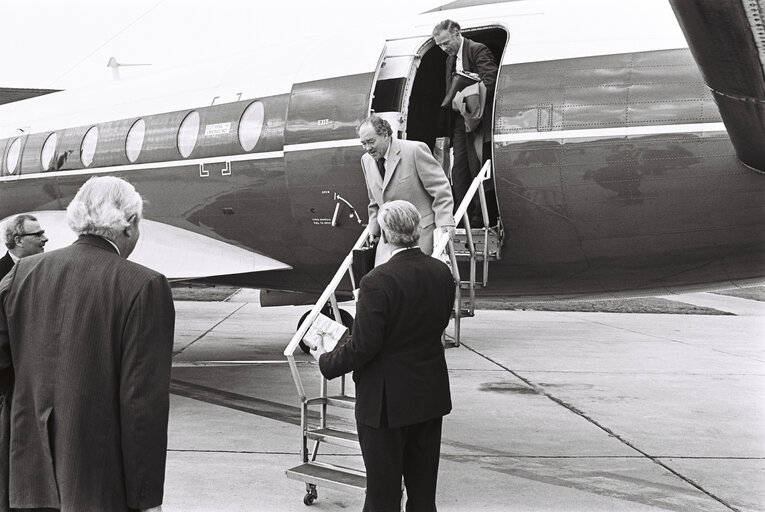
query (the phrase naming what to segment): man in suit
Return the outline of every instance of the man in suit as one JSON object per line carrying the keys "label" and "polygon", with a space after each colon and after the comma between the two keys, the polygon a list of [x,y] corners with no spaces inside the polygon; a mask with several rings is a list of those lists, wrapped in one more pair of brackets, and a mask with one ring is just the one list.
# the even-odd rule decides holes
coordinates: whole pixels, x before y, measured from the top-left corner
{"label": "man in suit", "polygon": [[361,280],[357,313],[351,338],[327,354],[320,346],[314,353],[324,377],[331,379],[352,371],[356,389],[356,417],[359,439],[367,475],[367,490],[364,510],[368,512],[400,510],[402,476],[407,490],[407,512],[434,512],[440,449],[442,418],[452,410],[448,375],[441,336],[449,321],[455,297],[455,282],[449,269],[442,261],[424,254],[417,247],[421,223],[419,214],[411,203],[398,200],[384,204],[378,215],[382,236],[394,249],[389,262],[375,268]]}
{"label": "man in suit", "polygon": [[[486,145],[482,142],[489,142],[488,149],[490,149],[492,126],[492,117],[491,113],[498,70],[493,54],[485,45],[463,37],[458,23],[451,20],[445,20],[435,26],[432,33],[435,42],[448,56],[446,62],[446,91],[450,90],[455,71],[474,73],[478,75],[486,88],[486,94],[483,118],[479,127],[468,130],[466,126],[466,119],[459,113],[451,110],[450,122],[454,160],[452,170],[452,179],[455,203],[457,207],[461,204],[473,179],[477,176],[482,164],[490,155],[486,150]],[[483,225],[477,193],[468,209],[472,228]],[[476,151],[475,136],[479,133],[482,140]],[[492,187],[490,196],[494,198]]]}
{"label": "man in suit", "polygon": [[[358,130],[360,141],[366,152],[361,160],[370,202],[368,208],[370,238],[377,239],[381,236],[377,217],[380,207],[390,200],[406,200],[413,204],[421,216],[422,234],[420,238],[420,248],[426,254],[431,255],[434,244],[434,231],[438,229],[440,235],[453,236],[454,230],[453,208],[454,204],[449,183],[443,170],[423,142],[399,140],[392,137],[392,129],[387,121],[373,114],[363,121]],[[383,263],[390,257],[391,249],[384,240],[378,244],[375,265]]]}
{"label": "man in suit", "polygon": [[5,244],[8,249],[6,253],[0,260],[0,280],[8,273],[18,260],[24,257],[43,252],[45,244],[48,240],[36,217],[28,214],[21,214],[6,222],[4,229],[4,234]]}
{"label": "man in suit", "polygon": [[143,201],[130,183],[115,177],[93,177],[82,186],[67,209],[68,225],[80,236],[70,247],[21,259],[0,284],[0,394],[7,392],[9,375],[15,375],[10,406],[10,449],[7,485],[10,509],[33,510],[48,509],[87,512],[143,510],[161,511],[165,470],[170,376],[175,310],[168,282],[163,275],[127,260],[138,240]]}

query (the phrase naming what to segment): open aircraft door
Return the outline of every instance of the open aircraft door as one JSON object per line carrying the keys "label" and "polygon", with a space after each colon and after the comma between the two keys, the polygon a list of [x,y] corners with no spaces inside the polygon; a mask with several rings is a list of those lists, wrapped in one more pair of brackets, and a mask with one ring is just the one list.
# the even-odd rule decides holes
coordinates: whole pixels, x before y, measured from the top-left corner
{"label": "open aircraft door", "polygon": [[383,38],[365,37],[350,41],[346,38],[316,45],[299,67],[290,97],[285,129],[284,162],[294,222],[299,224],[300,237],[291,241],[298,259],[306,258],[305,265],[337,264],[336,252],[346,253],[366,225],[368,199],[360,162],[363,151],[359,143],[356,129],[360,121],[369,116],[373,87],[385,53]]}

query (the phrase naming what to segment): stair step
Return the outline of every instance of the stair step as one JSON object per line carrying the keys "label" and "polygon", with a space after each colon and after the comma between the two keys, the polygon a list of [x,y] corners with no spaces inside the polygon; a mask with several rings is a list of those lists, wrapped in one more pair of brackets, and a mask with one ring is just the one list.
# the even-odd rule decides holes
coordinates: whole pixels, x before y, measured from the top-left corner
{"label": "stair step", "polygon": [[345,490],[366,490],[366,478],[362,472],[339,466],[312,462],[308,462],[287,470],[286,474],[288,478],[319,486],[323,486]]}
{"label": "stair step", "polygon": [[[459,318],[473,317],[475,316],[474,312],[472,312],[468,309],[460,309],[459,314]],[[455,311],[453,310],[452,309],[451,318],[455,318]]]}
{"label": "stair step", "polygon": [[356,401],[355,397],[345,395],[329,396],[326,399],[328,405],[335,406],[347,409],[354,409]]}
{"label": "stair step", "polygon": [[306,437],[313,440],[325,442],[330,444],[355,448],[359,447],[358,437],[357,433],[348,431],[329,428],[319,428],[321,429],[308,430],[306,433]]}
{"label": "stair step", "polygon": [[336,395],[338,396],[319,397],[311,398],[306,400],[306,404],[310,406],[315,405],[327,404],[329,406],[333,406],[348,409],[355,409],[355,397],[344,395]]}
{"label": "stair step", "polygon": [[[455,256],[458,260],[469,260],[471,256],[469,250],[460,251],[456,247],[454,252]],[[488,261],[498,261],[498,259],[496,251],[490,251],[488,254]],[[481,262],[484,260],[482,251],[476,250],[475,257],[477,262]]]}

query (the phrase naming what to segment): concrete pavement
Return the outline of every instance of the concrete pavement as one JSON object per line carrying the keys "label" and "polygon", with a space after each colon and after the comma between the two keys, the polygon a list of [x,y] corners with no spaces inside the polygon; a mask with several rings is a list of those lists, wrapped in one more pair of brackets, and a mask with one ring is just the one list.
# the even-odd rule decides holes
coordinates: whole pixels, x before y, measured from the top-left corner
{"label": "concrete pavement", "polygon": [[[729,316],[483,311],[463,321],[463,346],[447,350],[454,406],[444,425],[438,506],[440,511],[765,511],[765,312],[751,314]],[[363,495],[318,487],[319,499],[309,508],[303,505],[304,485],[286,478],[283,471],[299,463],[300,430],[297,394],[282,353],[306,307],[260,308],[252,297],[239,297],[240,302],[210,303],[178,302],[164,511],[260,511],[361,510]],[[358,450],[330,447],[322,459],[362,468]],[[300,354],[300,370],[309,393],[318,389],[319,371],[311,358]]]}

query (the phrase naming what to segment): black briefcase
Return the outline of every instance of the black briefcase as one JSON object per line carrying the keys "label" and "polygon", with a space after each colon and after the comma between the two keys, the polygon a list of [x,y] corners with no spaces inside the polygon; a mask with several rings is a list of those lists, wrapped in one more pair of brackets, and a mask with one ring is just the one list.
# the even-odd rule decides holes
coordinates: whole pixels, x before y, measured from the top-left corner
{"label": "black briefcase", "polygon": [[375,264],[375,257],[377,246],[377,242],[374,245],[353,250],[353,254],[352,269],[356,285],[358,288],[361,278],[373,269]]}

